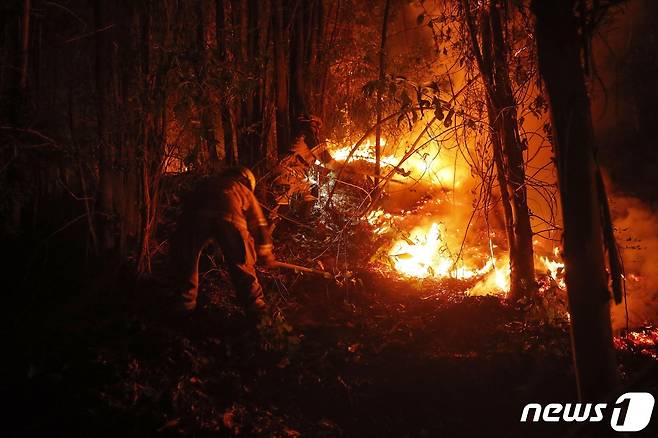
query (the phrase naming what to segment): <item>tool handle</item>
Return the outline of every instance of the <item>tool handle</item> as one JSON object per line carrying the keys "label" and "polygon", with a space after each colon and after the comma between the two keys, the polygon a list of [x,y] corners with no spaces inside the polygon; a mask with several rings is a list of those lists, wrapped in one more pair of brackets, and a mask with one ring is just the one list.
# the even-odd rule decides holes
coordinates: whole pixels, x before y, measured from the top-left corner
{"label": "tool handle", "polygon": [[322,276],[328,279],[332,278],[331,273],[315,269],[297,265],[279,261],[275,261],[272,265],[273,267],[277,267],[294,270],[300,272],[304,272],[317,274]]}

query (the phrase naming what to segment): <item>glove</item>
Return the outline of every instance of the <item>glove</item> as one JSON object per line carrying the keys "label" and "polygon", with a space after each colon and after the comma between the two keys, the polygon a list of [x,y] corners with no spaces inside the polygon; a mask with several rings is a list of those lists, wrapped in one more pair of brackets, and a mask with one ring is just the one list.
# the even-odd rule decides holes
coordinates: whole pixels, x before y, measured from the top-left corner
{"label": "glove", "polygon": [[267,267],[271,267],[276,263],[276,259],[272,251],[271,246],[263,247],[258,249],[258,261],[260,265]]}

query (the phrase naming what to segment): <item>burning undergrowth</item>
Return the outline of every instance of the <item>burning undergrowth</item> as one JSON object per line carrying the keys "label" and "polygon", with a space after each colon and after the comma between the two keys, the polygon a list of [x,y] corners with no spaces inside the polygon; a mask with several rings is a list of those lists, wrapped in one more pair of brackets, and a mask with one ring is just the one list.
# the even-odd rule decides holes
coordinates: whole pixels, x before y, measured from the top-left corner
{"label": "burning undergrowth", "polygon": [[635,330],[625,332],[620,336],[614,338],[615,348],[620,351],[631,354],[638,354],[648,356],[658,361],[658,328],[651,326],[646,326]]}
{"label": "burning undergrowth", "polygon": [[[372,201],[373,187],[375,155],[374,148],[375,140],[367,139],[358,144],[344,146],[330,142],[328,149],[332,156],[341,165],[332,167],[333,185],[357,187],[365,194],[354,210],[353,217],[365,220],[371,228],[372,236],[376,248],[370,260],[372,267],[408,279],[452,279],[468,283],[467,293],[471,295],[506,295],[510,287],[510,273],[502,215],[495,190],[487,186],[474,169],[476,163],[469,160],[463,150],[455,144],[454,139],[441,133],[433,133],[429,122],[423,129],[417,128],[389,142],[383,141],[380,178],[388,184],[376,203]],[[536,239],[535,254],[539,277],[548,276],[563,290],[562,265],[557,248]],[[342,198],[326,188],[321,193],[321,202],[333,195],[333,200]]]}
{"label": "burning undergrowth", "polygon": [[[403,140],[386,144],[381,158],[382,172],[391,182],[377,209],[366,210],[367,214],[359,215],[368,199],[359,199],[358,193],[352,190],[353,211],[352,218],[362,217],[366,230],[361,237],[368,242],[372,253],[366,267],[404,290],[416,290],[420,300],[451,297],[458,300],[465,296],[490,295],[505,297],[509,289],[509,260],[498,210],[493,206],[483,210],[477,197],[478,183],[457,149],[442,148],[440,142],[421,153],[408,154],[409,144]],[[613,196],[613,216],[626,263],[626,280],[632,303],[613,307],[616,328],[621,328],[625,323],[638,329],[625,331],[615,338],[615,346],[621,352],[632,352],[656,358],[656,330],[650,326],[640,326],[651,322],[655,312],[656,287],[648,278],[655,278],[654,258],[647,256],[654,246],[655,214],[638,200]],[[526,318],[557,324],[568,323],[569,319],[563,264],[559,247],[544,240],[535,239],[535,264],[538,287],[533,297],[520,303]],[[333,158],[346,167],[345,177],[353,182],[344,184],[369,195],[367,188],[372,182],[374,155],[374,141],[368,139],[357,147],[332,144],[330,148]],[[631,321],[622,315],[627,305]],[[637,223],[643,223],[645,227],[638,230]],[[349,199],[338,195],[337,199]]]}

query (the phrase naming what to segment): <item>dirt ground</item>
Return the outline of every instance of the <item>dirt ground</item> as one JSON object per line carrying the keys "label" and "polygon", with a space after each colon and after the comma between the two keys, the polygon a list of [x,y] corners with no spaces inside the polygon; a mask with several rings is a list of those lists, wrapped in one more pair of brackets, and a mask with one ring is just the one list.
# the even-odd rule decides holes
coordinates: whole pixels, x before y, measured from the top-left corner
{"label": "dirt ground", "polygon": [[[282,437],[387,436],[431,437],[443,436],[596,436],[598,432],[590,427],[570,428],[563,424],[519,423],[522,407],[529,402],[577,401],[567,324],[523,306],[514,307],[497,297],[471,297],[464,294],[470,284],[457,281],[425,281],[402,279],[369,263],[368,229],[343,223],[340,250],[333,239],[338,229],[319,225],[309,228],[282,226],[275,234],[279,259],[309,265],[321,248],[330,248],[322,258],[326,268],[340,275],[334,280],[286,271],[261,272],[273,319],[260,335],[248,330],[219,257],[209,251],[202,263],[201,307],[192,320],[181,322],[168,318],[168,302],[158,275],[135,283],[121,278],[96,280],[113,286],[60,305],[31,320],[9,346],[18,359],[4,382],[12,402],[6,411],[9,436],[278,436]],[[619,349],[620,370],[627,389],[657,390],[656,359],[628,348]],[[655,419],[642,435],[655,436]]]}

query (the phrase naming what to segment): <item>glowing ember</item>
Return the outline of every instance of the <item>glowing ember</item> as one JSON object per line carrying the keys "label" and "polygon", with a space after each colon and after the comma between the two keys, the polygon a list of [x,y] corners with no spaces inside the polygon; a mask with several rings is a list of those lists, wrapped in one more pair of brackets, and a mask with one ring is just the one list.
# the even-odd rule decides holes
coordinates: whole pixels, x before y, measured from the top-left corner
{"label": "glowing ember", "polygon": [[620,350],[627,350],[633,352],[638,352],[642,354],[658,360],[658,328],[649,326],[632,331],[630,331],[623,336],[615,337],[614,340],[615,347]]}

